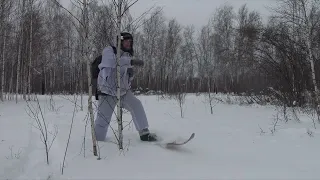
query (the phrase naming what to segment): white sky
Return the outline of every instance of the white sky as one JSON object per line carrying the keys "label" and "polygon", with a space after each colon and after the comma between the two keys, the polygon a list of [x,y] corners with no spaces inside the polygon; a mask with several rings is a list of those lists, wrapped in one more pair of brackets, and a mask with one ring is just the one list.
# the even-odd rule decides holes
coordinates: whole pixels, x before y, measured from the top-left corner
{"label": "white sky", "polygon": [[[275,6],[277,0],[139,0],[131,9],[130,11],[133,17],[138,17],[144,12],[149,9],[154,5],[163,7],[165,17],[169,19],[175,17],[180,24],[184,25],[188,25],[192,24],[198,29],[203,25],[207,24],[209,18],[212,14],[216,8],[226,3],[233,5],[236,10],[244,4],[247,4],[248,10],[255,10],[259,12],[264,17],[264,21],[267,20],[267,16],[271,14],[267,8],[269,6]],[[71,0],[60,0],[66,8]],[[100,0],[106,2],[110,2],[110,0]]]}

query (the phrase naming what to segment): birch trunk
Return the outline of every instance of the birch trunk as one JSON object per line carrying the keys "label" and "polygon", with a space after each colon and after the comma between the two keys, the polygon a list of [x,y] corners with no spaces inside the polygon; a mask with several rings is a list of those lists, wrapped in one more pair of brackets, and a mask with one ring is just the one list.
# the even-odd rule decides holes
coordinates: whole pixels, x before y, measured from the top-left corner
{"label": "birch trunk", "polygon": [[18,52],[17,67],[16,71],[17,69],[16,85],[16,90],[15,88],[16,94],[16,103],[18,103],[18,95],[19,91],[20,77],[20,66],[22,49],[21,44],[22,46],[22,29],[20,33],[21,33],[21,34],[19,38],[19,43],[18,47],[19,51]]}
{"label": "birch trunk", "polygon": [[63,65],[62,68],[62,86],[61,90],[63,93],[63,94],[67,93],[65,91],[65,65]]}
{"label": "birch trunk", "polygon": [[[8,98],[6,99],[11,100],[13,99],[13,81],[14,71],[12,70],[11,72],[9,85],[9,89]],[[12,67],[14,67],[14,63],[11,63],[11,69],[15,69]]]}
{"label": "birch trunk", "polygon": [[[23,56],[27,56],[27,53],[23,51],[21,51],[25,54],[22,55],[21,53],[21,64],[22,62],[21,66],[22,70],[21,68],[22,75],[20,83],[21,85],[22,94],[23,100],[24,100],[28,99],[26,97],[28,84],[27,83],[28,68],[28,58],[22,58]],[[25,50],[27,50],[29,45],[28,43],[24,43],[21,45],[25,46]]]}
{"label": "birch trunk", "polygon": [[[305,28],[305,32],[309,32],[307,34],[307,36],[305,36],[305,40],[307,45],[308,53],[308,58],[310,62],[311,74],[312,82],[314,87],[314,91],[316,100],[317,111],[318,115],[318,120],[320,123],[319,112],[319,93],[318,86],[316,81],[315,62],[313,55],[313,49],[312,44],[313,40],[313,36],[315,32],[315,27],[313,23],[319,24],[318,23],[320,22],[313,22],[312,24],[312,16],[315,15],[311,11],[312,8],[316,8],[312,3],[310,7],[307,6],[309,5],[304,1],[300,1],[300,2],[302,6],[302,11]],[[309,14],[307,11],[308,7],[310,10]]]}
{"label": "birch trunk", "polygon": [[[116,63],[117,69],[117,111],[116,116],[117,114],[118,130],[118,137],[119,135],[118,143],[119,149],[122,150],[123,148],[123,139],[122,128],[121,109],[120,104],[121,106],[120,95],[121,97],[120,90],[121,77],[120,70],[120,53],[117,53],[117,65]],[[121,11],[123,3],[123,0],[119,0],[118,2],[118,6],[117,23],[117,31],[118,39],[117,48],[117,52],[120,52],[121,42],[121,16],[122,12]]]}
{"label": "birch trunk", "polygon": [[314,87],[314,89],[316,96],[317,103],[319,103],[319,99],[318,97],[319,93],[318,86],[316,80],[315,65],[313,56],[311,43],[312,41],[309,40],[307,44],[308,49],[309,53],[308,55],[310,63],[311,68],[312,80]]}
{"label": "birch trunk", "polygon": [[[80,73],[79,71],[80,75],[80,110],[83,111],[83,88],[84,84],[83,79],[83,67],[82,63],[83,61],[81,62],[80,63]],[[86,58],[87,56],[86,57],[87,53],[87,48],[85,48],[85,49],[84,55],[86,55],[82,57]],[[85,61],[88,61],[88,59],[82,59]],[[88,45],[84,44],[85,47],[88,47],[86,46]],[[87,38],[86,36],[85,38]]]}
{"label": "birch trunk", "polygon": [[32,9],[33,3],[33,1],[31,1],[30,4],[31,8],[29,9],[31,9],[31,13],[30,28],[30,34],[29,51],[29,59],[28,76],[28,101],[32,100],[31,99],[30,94],[31,96],[31,75],[32,59],[32,42],[33,32],[32,34],[33,28],[33,21],[32,17],[33,19],[32,13],[33,7]]}
{"label": "birch trunk", "polygon": [[211,85],[212,85],[211,81],[212,83],[211,78],[209,74],[207,84],[208,88],[208,92],[209,90],[208,94],[210,109],[211,114],[213,114],[213,104],[212,103],[213,99],[212,95],[213,97],[213,94],[211,94]]}
{"label": "birch trunk", "polygon": [[0,100],[3,101],[4,101],[4,96],[5,80],[5,56],[6,40],[6,31],[4,28],[4,37],[3,42],[2,57],[2,70],[1,79],[2,77],[1,81],[2,83],[1,82],[1,87]]}
{"label": "birch trunk", "polygon": [[312,81],[314,86],[315,102],[315,109],[317,113],[318,121],[320,124],[320,113],[319,96],[319,92],[316,80],[315,67],[314,59],[313,58],[311,46],[311,42],[308,42],[307,44],[309,51],[309,58],[311,69]]}
{"label": "birch trunk", "polygon": [[[54,92],[56,85],[55,86],[56,78],[56,66],[54,65],[52,65],[52,70],[53,74],[52,81],[52,94]],[[56,59],[55,60],[56,62]]]}
{"label": "birch trunk", "polygon": [[[21,88],[23,92],[23,100],[24,100],[28,99],[26,97],[28,84],[27,83],[28,68],[27,63],[28,63],[26,59],[25,62],[23,60],[22,64],[21,68],[22,68],[21,86]],[[26,44],[27,47],[28,45],[28,43],[24,43]],[[21,56],[22,57],[22,53]],[[24,55],[26,55],[25,53]],[[22,58],[20,59],[22,60]]]}
{"label": "birch trunk", "polygon": [[[69,61],[70,59],[69,64],[69,68],[70,78],[69,89],[70,87],[69,92],[73,92],[73,89],[74,85],[73,87],[74,81],[73,82],[74,76],[74,69],[72,67],[72,60],[73,56],[72,54],[72,50],[70,50],[71,52],[70,51]],[[70,48],[70,47],[71,46],[67,47]]]}
{"label": "birch trunk", "polygon": [[16,71],[17,69],[16,86],[15,92],[16,94],[16,103],[18,103],[19,83],[20,85],[20,71],[21,61],[22,51],[23,35],[23,21],[25,9],[25,0],[23,0],[22,3],[21,17],[20,22],[20,27],[19,27],[20,29],[18,49],[18,56],[17,63],[17,67]]}
{"label": "birch trunk", "polygon": [[[90,115],[91,125],[92,138],[93,146],[93,152],[94,156],[96,156],[98,155],[97,150],[97,143],[94,128],[94,116],[92,102],[92,91],[91,72],[90,63],[89,59],[86,59],[86,64],[87,72],[89,97],[88,100],[88,110]],[[87,1],[85,0],[83,0],[84,8],[84,19],[83,17],[85,28],[84,26],[85,34],[84,38],[85,54],[86,56],[84,57],[88,58],[88,50],[89,50],[87,41],[88,39],[89,32],[87,31],[89,30],[87,6]]]}
{"label": "birch trunk", "polygon": [[48,84],[50,85],[48,85],[50,89],[50,96],[53,92],[53,72],[51,71],[53,71],[50,67],[49,72],[48,82],[49,80]]}

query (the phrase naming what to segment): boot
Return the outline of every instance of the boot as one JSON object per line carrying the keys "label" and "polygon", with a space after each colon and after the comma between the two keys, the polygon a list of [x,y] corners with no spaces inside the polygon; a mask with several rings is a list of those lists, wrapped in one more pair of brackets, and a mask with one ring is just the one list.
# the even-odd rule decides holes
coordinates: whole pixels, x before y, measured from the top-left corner
{"label": "boot", "polygon": [[156,134],[152,133],[149,132],[148,128],[146,128],[139,132],[141,142],[142,141],[146,141],[150,142],[157,141],[157,137]]}
{"label": "boot", "polygon": [[148,133],[148,134],[141,135],[140,138],[141,141],[146,141],[150,142],[157,141],[158,140],[156,135],[152,133]]}

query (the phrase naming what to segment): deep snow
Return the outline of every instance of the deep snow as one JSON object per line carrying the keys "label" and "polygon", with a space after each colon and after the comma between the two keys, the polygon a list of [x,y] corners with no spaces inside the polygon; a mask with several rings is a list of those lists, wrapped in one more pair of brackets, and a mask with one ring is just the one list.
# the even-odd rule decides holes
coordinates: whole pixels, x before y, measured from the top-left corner
{"label": "deep snow", "polygon": [[[319,133],[318,129],[314,129],[311,121],[306,115],[300,115],[301,124],[292,120],[287,123],[280,121],[273,135],[270,130],[273,126],[273,119],[277,112],[275,106],[261,106],[257,105],[243,106],[218,102],[214,108],[214,115],[210,114],[210,108],[204,97],[188,94],[184,108],[184,118],[181,118],[178,103],[174,100],[160,99],[156,96],[138,96],[144,106],[148,116],[151,130],[166,140],[177,137],[188,137],[193,131],[197,134],[193,140],[184,146],[174,150],[170,150],[148,143],[140,142],[138,135],[132,123],[130,114],[126,113],[124,119],[126,127],[124,131],[124,144],[127,148],[122,152],[118,151],[111,129],[108,133],[108,142],[99,142],[101,161],[96,158],[92,153],[90,121],[86,129],[85,158],[83,144],[87,113],[87,97],[84,97],[84,110],[80,111],[79,106],[76,112],[63,175],[60,174],[74,108],[73,96],[54,95],[54,111],[50,110],[49,96],[38,96],[50,132],[54,133],[55,126],[59,131],[49,152],[50,166],[46,165],[44,146],[40,138],[40,132],[36,127],[35,121],[28,115],[30,111],[26,102],[21,101],[17,104],[13,101],[8,101],[0,104],[0,179],[132,179],[312,179],[320,179],[319,162],[318,153],[320,152]],[[112,127],[117,131],[117,124],[113,115]],[[307,134],[308,128],[314,133],[312,137]],[[49,134],[50,142],[53,135]],[[29,102],[35,106],[36,102]],[[223,94],[218,97],[224,98]]]}

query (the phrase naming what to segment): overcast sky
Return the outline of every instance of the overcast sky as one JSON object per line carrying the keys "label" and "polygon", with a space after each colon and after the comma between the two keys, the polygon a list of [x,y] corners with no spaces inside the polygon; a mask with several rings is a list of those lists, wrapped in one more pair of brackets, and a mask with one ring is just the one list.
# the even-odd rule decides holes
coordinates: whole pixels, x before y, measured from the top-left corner
{"label": "overcast sky", "polygon": [[[207,23],[210,16],[214,11],[218,7],[226,3],[233,5],[236,10],[244,4],[246,4],[250,10],[255,10],[259,11],[262,16],[263,16],[265,21],[268,15],[270,15],[269,11],[266,7],[270,6],[274,6],[276,0],[139,0],[131,9],[131,13],[134,17],[138,17],[144,12],[148,9],[155,5],[163,7],[164,13],[167,19],[175,17],[181,25],[186,25],[193,24],[198,29],[203,25]],[[64,6],[68,6],[68,3],[70,3],[70,0],[61,0]],[[100,0],[106,2],[110,2],[110,0]]]}

